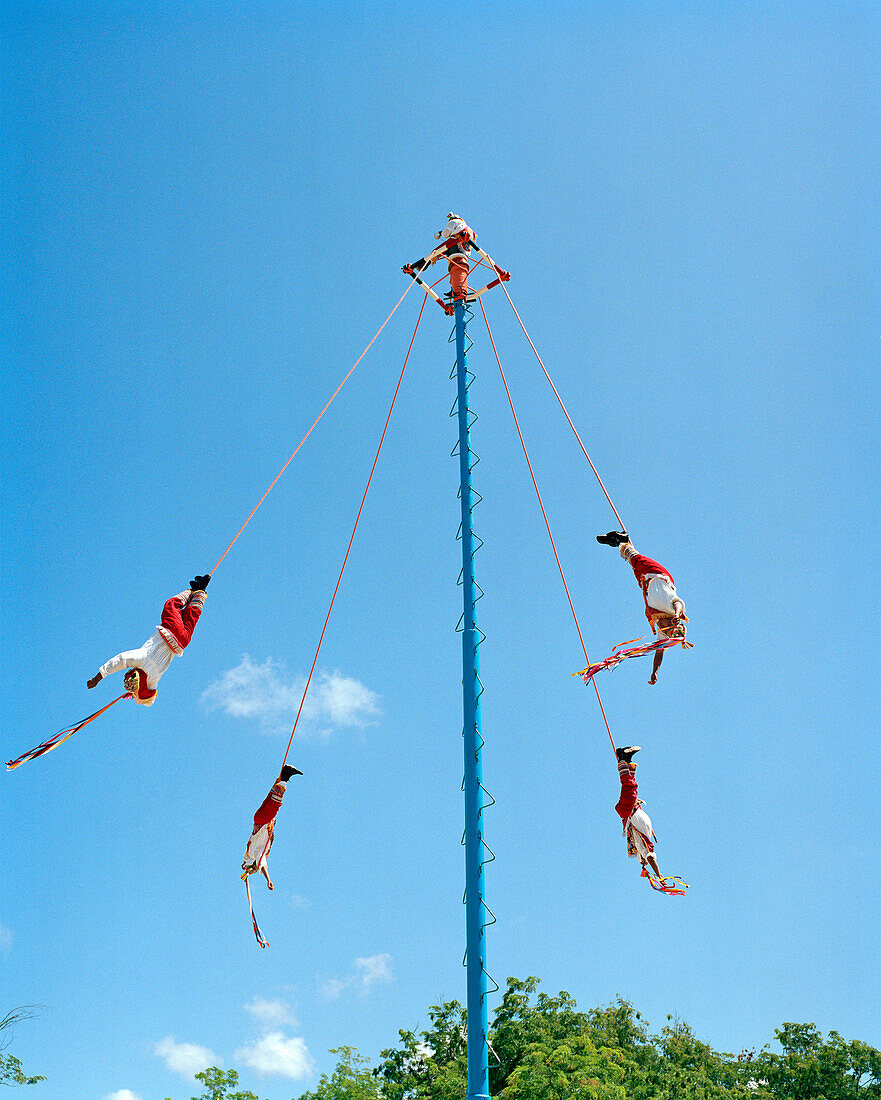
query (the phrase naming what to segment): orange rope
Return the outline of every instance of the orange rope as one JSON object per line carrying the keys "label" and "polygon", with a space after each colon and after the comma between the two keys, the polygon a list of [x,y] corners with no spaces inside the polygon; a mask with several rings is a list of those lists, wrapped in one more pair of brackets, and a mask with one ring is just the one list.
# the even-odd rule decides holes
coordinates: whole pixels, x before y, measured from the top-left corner
{"label": "orange rope", "polygon": [[511,299],[504,282],[500,284],[517,319],[540,365],[543,372],[553,391],[586,459],[595,475],[600,487],[618,522],[621,531],[627,530],[614,504],[611,499],[601,478],[588,453],[562,399],[553,382]]}
{"label": "orange rope", "polygon": [[[489,265],[485,264],[484,260],[481,257],[473,266],[469,268],[468,275],[469,277],[479,266],[485,266],[490,271]],[[432,290],[435,287],[447,277],[447,274],[443,274],[440,278],[430,285]]]}
{"label": "orange rope", "polygon": [[[564,573],[528,453],[506,379],[482,302],[478,299],[505,390],[520,441],[536,493],[565,591],[576,628],[586,660],[590,664],[589,658],[568,585]],[[614,752],[615,744],[601,698],[596,683],[592,680],[602,715]]]}
{"label": "orange rope", "polygon": [[374,336],[338,386],[305,435],[287,461],[254,507],[244,523],[218,561],[210,573],[213,575],[267,496],[286,470],[290,463],[306,441],[345,383],[362,360],[402,302],[404,298],[414,284],[411,282]]}
{"label": "orange rope", "polygon": [[428,297],[426,293],[423,301],[401,372],[390,406],[381,437],[346,551],[344,559],[325,620],[291,733],[282,764],[285,764],[302,711],[334,604],[357,530],[365,502],[384,442],[387,430],[403,378],[404,374]]}
{"label": "orange rope", "polygon": [[[485,264],[483,259],[481,257],[469,270],[467,274],[466,279],[480,266],[486,266],[490,271],[489,265]],[[432,290],[435,287],[447,277],[447,274],[444,274],[433,283],[429,285]]]}

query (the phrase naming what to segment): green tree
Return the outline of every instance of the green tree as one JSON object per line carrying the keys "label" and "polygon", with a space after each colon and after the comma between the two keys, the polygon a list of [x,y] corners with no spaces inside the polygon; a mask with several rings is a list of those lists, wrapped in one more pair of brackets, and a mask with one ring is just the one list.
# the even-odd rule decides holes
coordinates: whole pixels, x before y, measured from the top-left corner
{"label": "green tree", "polygon": [[653,1089],[651,1095],[659,1100],[726,1100],[732,1097],[752,1095],[741,1064],[730,1054],[716,1052],[708,1045],[696,1039],[689,1025],[678,1021],[663,1028],[656,1042],[659,1056],[654,1075],[650,1075],[649,1082]]}
{"label": "green tree", "polygon": [[531,999],[540,981],[533,976],[521,981],[509,976],[502,1001],[494,1015],[491,1031],[491,1043],[498,1062],[491,1070],[490,1091],[494,1094],[502,1092],[511,1076],[528,1052],[533,1057],[537,1048],[544,1047],[549,1050],[566,1041],[570,1036],[584,1032],[588,1024],[587,1017],[578,1011],[574,999],[563,990],[556,998],[540,993],[534,1003]]}
{"label": "green tree", "polygon": [[530,1045],[523,1053],[517,1066],[509,1076],[507,1085],[500,1095],[505,1100],[625,1100],[625,1090],[621,1083],[624,1076],[624,1069],[607,1047],[599,1051],[586,1031],[561,1041],[552,1040]]}
{"label": "green tree", "polygon": [[41,1075],[28,1075],[24,1074],[20,1060],[12,1055],[0,1053],[0,1084],[9,1085],[35,1084],[46,1079]]}
{"label": "green tree", "polygon": [[204,1090],[199,1097],[194,1097],[190,1100],[259,1100],[256,1094],[248,1090],[229,1091],[238,1085],[238,1073],[234,1070],[225,1071],[217,1067],[209,1067],[205,1071],[195,1074],[195,1080],[203,1084]]}
{"label": "green tree", "polygon": [[374,1072],[380,1081],[383,1100],[460,1100],[467,1093],[467,1037],[465,1009],[456,1000],[431,1007],[428,1012],[431,1026],[418,1036],[411,1030],[399,1030],[400,1048],[383,1050],[380,1056],[383,1060]]}
{"label": "green tree", "polygon": [[[522,980],[510,978],[490,1029],[490,1094],[496,1097],[538,1097],[551,1079],[541,1067],[553,1064],[557,1080],[569,1081],[570,1093],[574,1082],[582,1091],[578,1095],[624,1100],[620,1087],[627,1060],[620,1052],[595,1041],[586,1015],[578,1011],[574,1000],[564,991],[555,997],[541,993],[533,999],[539,980],[533,977]],[[467,1034],[465,1009],[455,1000],[429,1009],[430,1027],[418,1035],[412,1031],[399,1031],[400,1047],[380,1052],[382,1060],[375,1073],[381,1079],[383,1100],[460,1100],[467,1094]]]}
{"label": "green tree", "polygon": [[15,1024],[25,1019],[32,1018],[36,1015],[32,1005],[10,1010],[0,1021],[0,1035],[3,1035],[3,1040],[0,1044],[0,1084],[11,1086],[25,1084],[35,1084],[46,1079],[41,1075],[27,1075],[23,1072],[20,1060],[15,1056],[5,1053],[11,1041]]}
{"label": "green tree", "polygon": [[[490,1026],[490,1093],[497,1100],[881,1100],[881,1052],[860,1041],[846,1041],[834,1030],[825,1039],[813,1024],[786,1023],[775,1034],[782,1053],[768,1049],[735,1057],[698,1040],[688,1024],[670,1018],[659,1034],[651,1034],[649,1024],[625,999],[582,1013],[567,991],[551,996],[539,992],[537,978],[510,979]],[[428,1026],[421,1032],[400,1030],[398,1046],[383,1051],[375,1070],[351,1047],[336,1048],[338,1067],[298,1100],[465,1100],[467,1089],[467,1048],[466,1011],[458,1001],[431,1006]],[[213,1067],[196,1077],[206,1086],[204,1094],[191,1100],[257,1100],[253,1093],[236,1091],[238,1074]]]}
{"label": "green tree", "polygon": [[381,1100],[380,1086],[376,1077],[369,1067],[368,1060],[360,1055],[356,1048],[343,1046],[330,1050],[331,1054],[338,1055],[338,1064],[331,1077],[323,1074],[316,1089],[302,1094],[299,1100]]}
{"label": "green tree", "polygon": [[874,1100],[881,1097],[881,1052],[861,1041],[845,1041],[836,1031],[831,1031],[826,1042],[814,1024],[784,1023],[782,1028],[775,1030],[775,1036],[782,1049],[782,1054],[772,1053],[767,1045],[746,1067],[752,1086],[752,1096],[759,1100]]}

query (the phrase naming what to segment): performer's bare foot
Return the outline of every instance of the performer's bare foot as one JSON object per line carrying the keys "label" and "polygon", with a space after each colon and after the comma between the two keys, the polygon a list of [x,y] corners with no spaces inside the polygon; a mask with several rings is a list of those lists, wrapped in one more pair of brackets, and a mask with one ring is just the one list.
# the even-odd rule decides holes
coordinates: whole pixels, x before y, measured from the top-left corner
{"label": "performer's bare foot", "polygon": [[102,677],[100,673],[98,673],[87,681],[87,688],[92,689],[101,681]]}

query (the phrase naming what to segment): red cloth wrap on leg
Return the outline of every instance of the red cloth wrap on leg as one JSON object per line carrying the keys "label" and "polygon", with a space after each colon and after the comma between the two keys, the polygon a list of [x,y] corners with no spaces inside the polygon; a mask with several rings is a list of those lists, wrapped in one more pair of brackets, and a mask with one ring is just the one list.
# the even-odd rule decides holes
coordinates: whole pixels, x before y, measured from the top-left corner
{"label": "red cloth wrap on leg", "polygon": [[160,622],[162,626],[172,634],[182,648],[186,648],[190,641],[196,624],[201,614],[201,602],[195,603],[190,603],[182,609],[179,597],[173,597],[164,604]]}
{"label": "red cloth wrap on leg", "polygon": [[280,808],[286,787],[277,781],[272,788],[254,815],[254,831],[274,820]]}
{"label": "red cloth wrap on leg", "polygon": [[619,816],[626,822],[633,813],[636,807],[638,799],[638,788],[634,773],[626,763],[619,766],[619,773],[621,781],[621,794],[620,799],[615,808]]}
{"label": "red cloth wrap on leg", "polygon": [[660,575],[666,577],[675,588],[675,583],[669,572],[659,563],[641,554],[635,553],[628,559],[638,583],[642,586],[646,577],[652,575]]}

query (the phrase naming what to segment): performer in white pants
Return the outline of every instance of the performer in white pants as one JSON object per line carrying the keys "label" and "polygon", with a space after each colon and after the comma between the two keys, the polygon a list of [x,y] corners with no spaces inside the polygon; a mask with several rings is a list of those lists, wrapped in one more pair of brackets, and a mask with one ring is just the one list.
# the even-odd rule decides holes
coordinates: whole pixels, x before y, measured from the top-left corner
{"label": "performer in white pants", "polygon": [[[622,558],[630,564],[644,597],[646,616],[653,632],[659,640],[663,638],[685,639],[687,618],[683,601],[676,591],[675,583],[669,572],[656,561],[636,552],[626,532],[613,531],[596,537],[598,542],[618,548]],[[650,684],[654,684],[663,658],[663,650],[658,650],[655,654]]]}
{"label": "performer in white pants", "polygon": [[247,845],[242,866],[243,873],[241,877],[244,881],[251,874],[259,872],[265,877],[269,891],[273,890],[274,886],[268,873],[267,858],[274,839],[274,822],[284,796],[287,781],[294,775],[302,775],[301,771],[289,765],[285,765],[282,769],[280,775],[254,816],[254,827]]}
{"label": "performer in white pants", "polygon": [[190,583],[190,588],[170,598],[163,607],[160,624],[153,635],[140,648],[118,654],[102,665],[97,674],[86,682],[89,689],[94,688],[103,678],[123,669],[128,669],[124,680],[125,686],[135,702],[150,706],[156,701],[158,681],[168,668],[174,656],[180,655],[189,643],[203,607],[210,575],[196,576]]}

